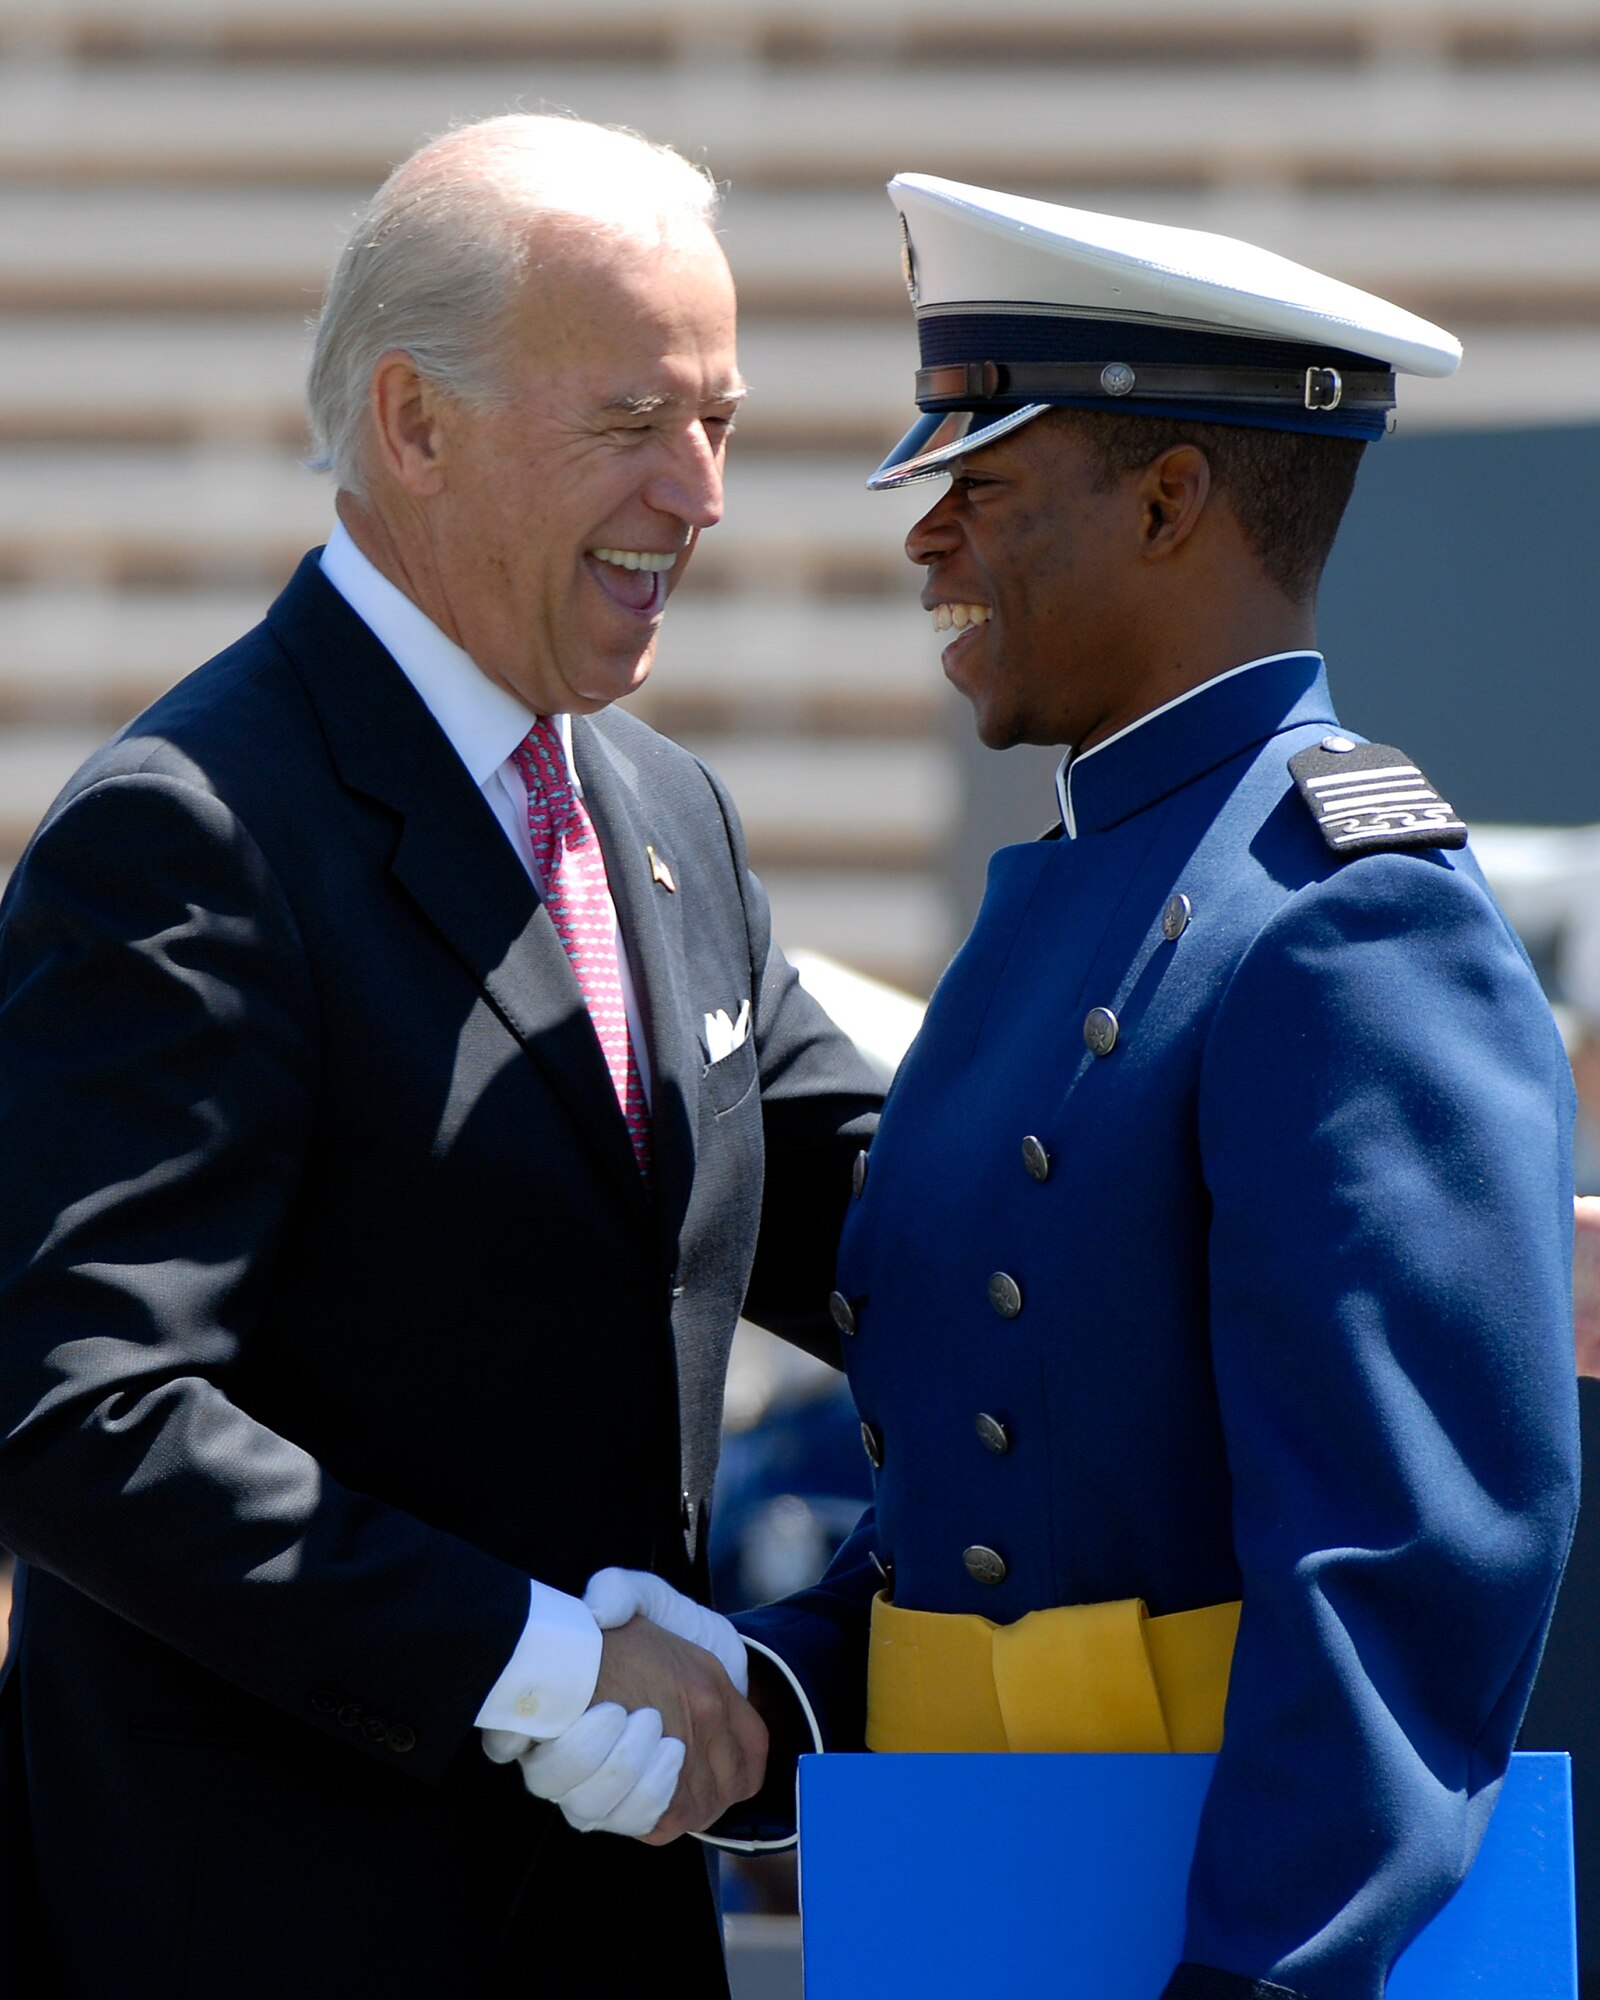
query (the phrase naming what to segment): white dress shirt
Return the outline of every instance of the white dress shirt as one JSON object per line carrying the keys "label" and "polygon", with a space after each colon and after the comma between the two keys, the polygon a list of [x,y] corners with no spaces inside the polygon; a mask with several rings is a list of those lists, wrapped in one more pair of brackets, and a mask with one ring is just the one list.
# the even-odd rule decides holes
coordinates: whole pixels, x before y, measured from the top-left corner
{"label": "white dress shirt", "polygon": [[[328,580],[391,654],[429,710],[478,787],[536,889],[543,895],[544,889],[529,830],[527,790],[513,756],[537,717],[518,697],[486,675],[424,612],[372,564],[337,521],[322,555],[320,565]],[[652,1071],[624,938],[608,888],[607,895],[630,1038],[647,1104],[651,1101]],[[571,715],[555,716],[574,792],[581,798],[584,790],[572,759]]]}
{"label": "white dress shirt", "polygon": [[[386,648],[428,708],[482,794],[537,890],[544,892],[528,828],[528,795],[513,755],[537,717],[515,695],[491,679],[358,549],[342,524],[336,524],[320,560],[328,580]],[[528,1621],[511,1659],[475,1716],[477,1726],[542,1739],[559,1735],[590,1705],[598,1677],[602,1640],[594,1617],[581,1600],[532,1579]],[[630,1035],[647,1101],[650,1093],[650,1069],[625,947],[613,906],[611,911]],[[574,788],[582,791],[571,757],[571,717],[562,714],[558,724]]]}

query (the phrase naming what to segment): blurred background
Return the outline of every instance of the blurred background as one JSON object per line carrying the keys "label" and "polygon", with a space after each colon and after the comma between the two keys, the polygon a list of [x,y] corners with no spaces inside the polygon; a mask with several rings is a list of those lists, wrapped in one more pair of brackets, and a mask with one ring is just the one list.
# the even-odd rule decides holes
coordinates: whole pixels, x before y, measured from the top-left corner
{"label": "blurred background", "polygon": [[[1369,456],[1324,595],[1323,635],[1345,719],[1406,749],[1477,828],[1479,850],[1547,981],[1590,1096],[1581,1172],[1600,1188],[1600,577],[1590,485],[1600,441],[1600,0],[944,0],[257,0],[0,0],[0,875],[63,779],[96,741],[251,622],[330,519],[328,488],[300,467],[306,325],[357,204],[421,138],[463,118],[510,109],[568,109],[673,142],[729,183],[724,236],[740,289],[750,402],[733,451],[728,511],[676,599],[641,713],[715,762],[740,801],[783,942],[924,996],[974,910],[989,849],[1040,830],[1052,814],[1049,757],[978,753],[945,683],[900,545],[919,493],[868,496],[861,481],[909,417],[913,341],[884,179],[909,168],[1249,238],[1390,297],[1459,333],[1468,359],[1452,382],[1404,382],[1400,433]],[[718,1567],[731,1597],[791,1587],[823,1560],[867,1487],[850,1417],[830,1386],[746,1334],[735,1361]],[[789,1933],[747,1929],[737,1947],[743,1996],[797,1991]],[[909,1016],[875,988],[840,987],[824,963],[812,973],[865,1012],[888,1062]],[[1600,1604],[1577,1644],[1585,1667],[1600,1641]]]}

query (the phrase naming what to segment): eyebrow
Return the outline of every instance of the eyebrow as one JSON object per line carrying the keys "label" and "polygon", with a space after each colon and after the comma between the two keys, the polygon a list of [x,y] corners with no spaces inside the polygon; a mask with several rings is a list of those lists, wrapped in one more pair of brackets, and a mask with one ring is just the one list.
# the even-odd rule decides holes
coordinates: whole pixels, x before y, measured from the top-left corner
{"label": "eyebrow", "polygon": [[[611,399],[601,407],[604,413],[636,416],[649,415],[664,409],[682,407],[689,399],[660,393],[624,393]],[[739,403],[749,394],[748,384],[726,388],[706,399],[708,404]]]}

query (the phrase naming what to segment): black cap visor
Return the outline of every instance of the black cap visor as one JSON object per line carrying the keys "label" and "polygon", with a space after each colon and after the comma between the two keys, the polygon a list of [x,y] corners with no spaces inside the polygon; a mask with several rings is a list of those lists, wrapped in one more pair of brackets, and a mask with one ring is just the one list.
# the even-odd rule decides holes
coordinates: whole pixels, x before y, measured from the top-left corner
{"label": "black cap visor", "polygon": [[881,491],[941,476],[954,461],[1015,430],[1053,406],[1043,402],[997,411],[992,405],[978,409],[928,412],[920,416],[866,483],[870,490]]}

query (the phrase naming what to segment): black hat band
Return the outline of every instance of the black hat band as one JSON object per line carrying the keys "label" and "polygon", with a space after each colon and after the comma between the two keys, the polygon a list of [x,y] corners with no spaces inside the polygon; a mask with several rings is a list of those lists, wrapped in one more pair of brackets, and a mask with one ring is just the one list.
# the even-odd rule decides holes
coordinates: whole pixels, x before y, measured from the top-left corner
{"label": "black hat band", "polygon": [[1294,369],[1083,362],[1058,363],[982,361],[920,368],[916,378],[916,403],[926,411],[1007,403],[1047,403],[1065,399],[1102,399],[1114,404],[1140,401],[1273,404],[1314,412],[1386,412],[1395,406],[1394,375],[1388,370],[1349,371],[1318,364]]}

